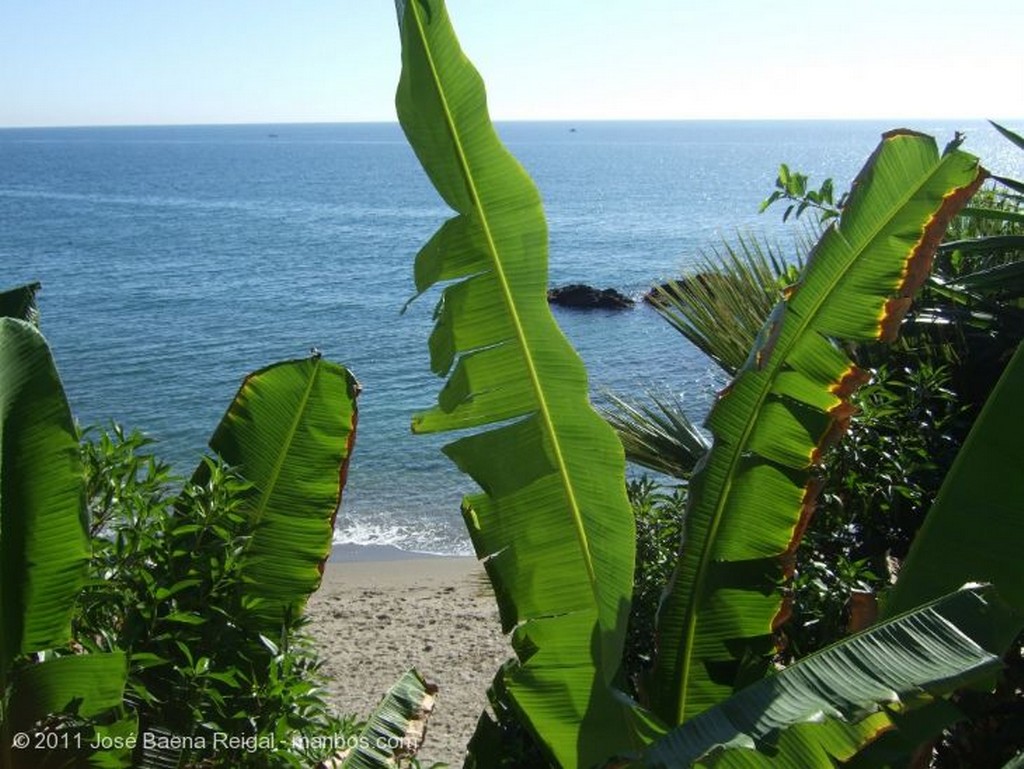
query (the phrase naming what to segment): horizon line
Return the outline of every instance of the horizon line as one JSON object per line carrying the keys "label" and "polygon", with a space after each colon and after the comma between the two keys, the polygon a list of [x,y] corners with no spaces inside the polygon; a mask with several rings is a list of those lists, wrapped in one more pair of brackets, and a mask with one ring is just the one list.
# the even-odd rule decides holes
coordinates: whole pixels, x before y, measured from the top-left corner
{"label": "horizon line", "polygon": [[[715,117],[683,118],[510,118],[491,118],[494,124],[565,124],[686,123],[852,123],[885,122],[909,123],[916,122],[962,122],[967,123],[1010,122],[1024,119],[1001,117],[996,118],[947,116],[943,117]],[[369,120],[311,120],[213,122],[151,123],[91,123],[0,125],[0,131],[25,130],[160,128],[193,128],[281,126],[400,125],[397,119]]]}

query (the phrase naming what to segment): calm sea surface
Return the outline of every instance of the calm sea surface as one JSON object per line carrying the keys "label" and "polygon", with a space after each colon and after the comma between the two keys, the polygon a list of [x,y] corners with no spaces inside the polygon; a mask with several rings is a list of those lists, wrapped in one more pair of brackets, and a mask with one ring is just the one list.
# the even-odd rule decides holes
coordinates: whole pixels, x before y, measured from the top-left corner
{"label": "calm sea surface", "polygon": [[[245,373],[280,359],[305,357],[313,345],[352,369],[363,385],[359,433],[337,531],[338,542],[393,544],[412,551],[469,552],[457,505],[472,485],[438,452],[444,437],[417,437],[408,432],[412,413],[431,405],[441,382],[428,372],[426,344],[435,296],[427,295],[399,314],[412,292],[412,258],[448,215],[394,124],[353,124],[0,130],[0,274],[4,287],[39,279],[42,319],[76,415],[82,424],[120,422],[158,439],[158,450],[182,475],[190,472]],[[758,203],[770,192],[780,161],[844,189],[889,125],[878,123],[695,122],[691,123],[527,123],[499,125],[499,132],[536,181],[545,201],[551,231],[550,282],[612,286],[638,297],[653,283],[679,274],[694,258],[740,231],[757,233],[788,250],[798,230],[779,224],[781,209],[758,216]],[[703,358],[644,305],[620,314],[556,311],[557,319],[588,365],[593,390],[633,395],[652,389],[680,394],[698,419],[719,382]],[[944,143],[957,128],[969,132],[967,146],[999,173],[1021,173],[1010,146],[982,123],[916,123]]]}

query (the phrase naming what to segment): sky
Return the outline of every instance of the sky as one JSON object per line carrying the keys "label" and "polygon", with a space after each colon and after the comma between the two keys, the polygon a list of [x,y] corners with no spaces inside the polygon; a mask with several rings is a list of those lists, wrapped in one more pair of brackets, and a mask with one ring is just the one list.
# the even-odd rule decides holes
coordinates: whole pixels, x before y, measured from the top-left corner
{"label": "sky", "polygon": [[[449,0],[448,8],[464,48],[486,80],[492,117],[499,120],[720,119],[1019,118],[1024,115],[1024,3],[1019,0],[856,0],[846,3],[830,0]],[[113,125],[394,121],[393,95],[401,61],[393,0],[0,0],[0,126]]]}

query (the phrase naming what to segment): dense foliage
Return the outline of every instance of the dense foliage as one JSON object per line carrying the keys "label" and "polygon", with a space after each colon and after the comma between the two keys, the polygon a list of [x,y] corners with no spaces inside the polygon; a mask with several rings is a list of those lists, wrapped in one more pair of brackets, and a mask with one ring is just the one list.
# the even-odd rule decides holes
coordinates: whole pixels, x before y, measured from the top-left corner
{"label": "dense foliage", "polygon": [[[301,617],[290,618],[272,639],[246,626],[241,559],[252,530],[243,509],[248,485],[238,474],[212,459],[206,459],[208,480],[202,484],[172,480],[168,468],[146,451],[147,441],[137,433],[126,434],[116,426],[83,442],[93,547],[86,586],[80,597],[74,635],[97,650],[123,650],[132,661],[126,698],[138,715],[140,732],[188,736],[190,744],[205,744],[208,750],[185,750],[177,760],[188,766],[202,761],[223,767],[307,766],[338,752],[330,747],[358,734],[358,723],[335,716],[326,702],[324,682]],[[236,738],[236,745],[214,747],[220,734]]]}
{"label": "dense foliage", "polygon": [[[816,189],[785,165],[767,205],[786,200],[785,218],[813,209],[825,225],[803,270],[742,244],[729,260],[657,295],[668,320],[734,376],[708,416],[711,444],[668,404],[621,410],[618,428],[633,459],[679,475],[686,488],[666,493],[647,480],[624,487],[624,451],[588,400],[585,370],[553,322],[545,297],[547,232],[537,189],[501,144],[488,119],[482,81],[460,50],[441,0],[399,0],[403,69],[397,101],[403,127],[432,181],[455,212],[416,258],[417,289],[444,282],[430,343],[432,369],[447,380],[435,407],[413,419],[416,432],[475,429],[444,449],[482,488],[462,504],[470,536],[487,569],[516,657],[499,669],[470,748],[469,766],[772,766],[831,769],[838,762],[864,766],[994,766],[1020,755],[1024,583],[1017,546],[1024,481],[1015,466],[1024,382],[1021,183],[1008,180],[972,199],[988,173],[953,140],[941,154],[932,138],[904,130],[887,132],[848,193],[835,202],[831,180]],[[330,757],[345,766],[394,766],[403,756],[357,747],[338,757],[337,737],[400,736],[429,709],[430,689],[413,671],[403,677],[363,728],[331,715],[323,697],[318,662],[302,632],[301,608],[318,581],[354,431],[356,382],[338,366],[334,391],[322,381],[319,358],[292,362],[273,386],[244,384],[210,443],[215,453],[184,483],[146,452],[145,440],[115,428],[80,446],[28,287],[0,295],[0,508],[0,614],[0,766],[299,767]],[[16,726],[37,735],[150,736],[140,747],[28,755],[10,740]],[[307,467],[326,469],[315,491],[300,476]],[[998,128],[1023,149],[1024,138]]]}
{"label": "dense foliage", "polygon": [[214,455],[203,459],[190,480],[176,479],[148,450],[145,438],[118,428],[79,436],[46,340],[39,331],[34,284],[0,293],[0,366],[0,433],[5,437],[0,462],[0,614],[0,765],[5,769],[82,766],[193,769],[201,767],[308,767],[326,760],[339,767],[404,765],[418,746],[433,700],[431,687],[413,670],[394,685],[365,723],[335,716],[327,705],[319,661],[302,631],[305,600],[318,587],[355,433],[357,383],[347,370],[318,356],[275,364],[247,376],[210,442]]}
{"label": "dense foliage", "polygon": [[[857,411],[856,393],[872,376],[862,352],[897,339],[947,226],[984,182],[986,171],[954,141],[941,153],[932,138],[906,130],[890,131],[837,205],[831,183],[811,191],[806,178],[786,170],[775,199],[789,199],[798,214],[814,206],[828,223],[799,275],[773,258],[735,262],[691,277],[677,297],[677,328],[736,375],[709,415],[710,449],[667,402],[619,409],[619,423],[644,422],[624,443],[631,457],[688,479],[682,541],[657,614],[654,645],[627,634],[633,659],[615,660],[633,598],[640,597],[634,628],[650,621],[650,583],[664,580],[658,569],[633,568],[635,595],[621,595],[622,532],[634,533],[640,515],[625,518],[603,482],[611,467],[603,438],[578,403],[577,362],[552,333],[543,301],[546,237],[536,191],[493,134],[480,78],[462,54],[441,1],[398,2],[404,65],[397,100],[401,124],[432,182],[455,212],[416,257],[417,288],[445,283],[430,344],[433,371],[447,378],[436,408],[414,420],[414,429],[486,428],[450,445],[445,451],[484,491],[465,500],[463,510],[479,558],[484,558],[516,656],[500,670],[491,689],[497,721],[484,714],[470,748],[470,766],[499,765],[517,721],[552,763],[586,767],[623,754],[637,766],[687,765],[828,767],[856,756],[917,706],[932,730],[950,722],[949,711],[934,705],[970,679],[991,674],[1021,624],[1020,563],[1005,547],[987,556],[976,541],[956,572],[958,581],[936,594],[919,575],[932,569],[960,513],[936,497],[928,518],[945,521],[907,555],[903,614],[875,614],[870,594],[849,612],[864,630],[847,638],[830,628],[804,646],[839,640],[799,659],[780,657],[778,645],[793,610],[794,585],[834,589],[805,570],[796,583],[800,549],[822,488],[820,470]],[[880,449],[893,455],[888,499],[927,505],[934,460],[929,454],[960,409],[926,397],[911,419],[939,416],[938,434]],[[948,374],[941,359],[902,381],[895,360],[884,383],[861,397],[883,415],[889,391],[941,383]],[[834,580],[839,593],[882,580],[852,548]],[[892,537],[914,528],[914,513],[891,503],[876,536]],[[1008,483],[978,515],[1002,516],[1019,498]],[[1011,604],[987,587],[955,588],[987,572]],[[980,482],[974,470],[950,474],[963,489]],[[998,400],[1005,419],[1021,411],[1015,400]],[[878,741],[890,755],[917,747]],[[860,494],[855,466],[840,474]],[[913,313],[910,326],[937,325],[921,313]],[[983,429],[990,434],[1001,418],[989,416]],[[843,521],[855,537],[864,523]],[[976,450],[963,466],[979,467]],[[869,493],[861,506],[879,506]],[[729,348],[714,346],[727,333]]]}

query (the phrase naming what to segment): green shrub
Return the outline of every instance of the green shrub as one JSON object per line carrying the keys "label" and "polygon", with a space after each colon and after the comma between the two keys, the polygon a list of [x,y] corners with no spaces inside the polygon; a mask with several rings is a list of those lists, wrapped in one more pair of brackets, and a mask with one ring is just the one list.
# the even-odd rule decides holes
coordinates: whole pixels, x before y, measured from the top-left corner
{"label": "green shrub", "polygon": [[[356,735],[359,723],[334,716],[325,699],[320,663],[303,629],[305,619],[291,618],[272,639],[246,628],[240,562],[252,526],[241,510],[248,485],[231,470],[207,458],[208,480],[200,485],[187,481],[178,493],[168,468],[147,451],[149,442],[137,432],[126,433],[116,426],[83,442],[93,549],[88,581],[80,599],[75,634],[101,649],[127,651],[131,662],[127,697],[139,715],[139,732],[183,736],[208,748],[181,753],[186,764],[232,767],[307,766],[336,752],[314,746],[330,744],[329,737]],[[229,735],[245,741],[233,748],[214,750],[214,735]],[[276,747],[254,751],[251,745]]]}
{"label": "green shrub", "polygon": [[655,634],[658,606],[677,559],[683,528],[683,517],[686,500],[685,486],[663,486],[647,476],[627,482],[627,492],[636,521],[637,543],[633,596],[624,659],[625,671],[633,692],[643,700],[644,677],[648,673],[655,655]]}

